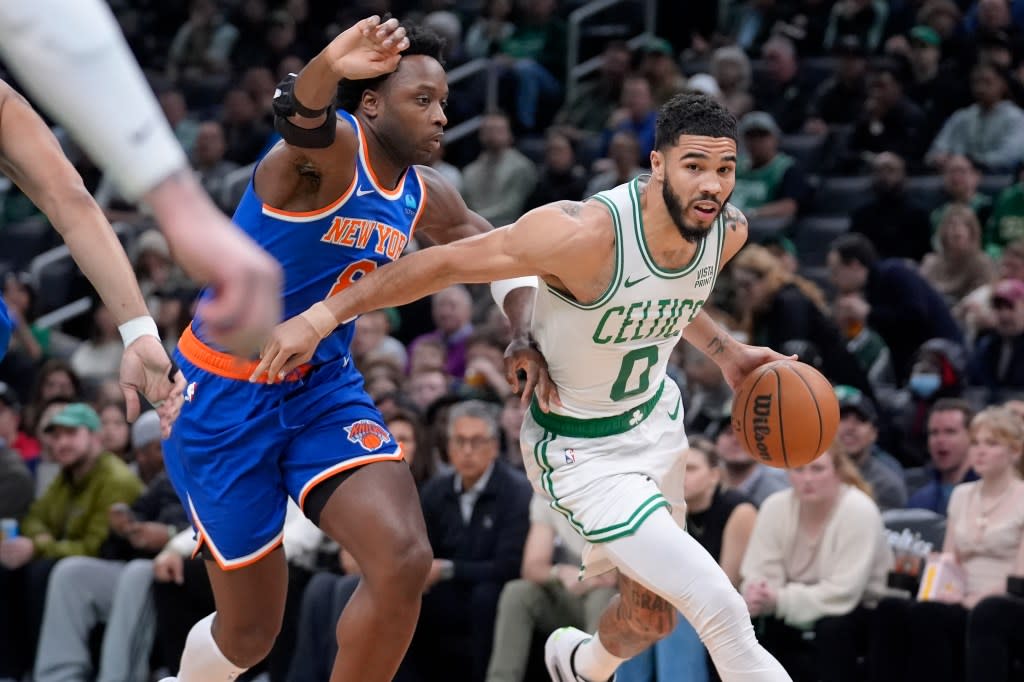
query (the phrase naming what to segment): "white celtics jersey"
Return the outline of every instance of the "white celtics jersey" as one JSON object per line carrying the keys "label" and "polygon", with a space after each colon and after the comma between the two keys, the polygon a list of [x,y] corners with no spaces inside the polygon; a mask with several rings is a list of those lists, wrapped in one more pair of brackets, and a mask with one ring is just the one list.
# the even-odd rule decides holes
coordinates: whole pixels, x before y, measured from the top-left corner
{"label": "white celtics jersey", "polygon": [[643,233],[638,179],[592,197],[610,211],[615,229],[615,268],[610,286],[597,301],[581,305],[569,295],[540,282],[534,311],[533,335],[547,361],[551,378],[557,386],[563,407],[553,410],[569,418],[586,419],[618,415],[650,402],[661,390],[671,352],[677,343],[684,327],[697,316],[711,292],[718,274],[725,233],[721,214],[699,246],[690,264],[678,270],[665,270],[654,263]]}

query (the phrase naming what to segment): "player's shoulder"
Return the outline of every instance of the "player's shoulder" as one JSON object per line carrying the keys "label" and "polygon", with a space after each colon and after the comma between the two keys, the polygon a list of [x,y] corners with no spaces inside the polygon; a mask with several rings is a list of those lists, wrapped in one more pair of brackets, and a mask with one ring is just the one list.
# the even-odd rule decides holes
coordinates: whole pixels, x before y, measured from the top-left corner
{"label": "player's shoulder", "polygon": [[411,168],[419,178],[425,191],[433,197],[441,196],[458,195],[456,188],[439,171],[432,167],[427,165],[416,165]]}
{"label": "player's shoulder", "polygon": [[745,215],[739,208],[732,204],[727,202],[722,211],[722,216],[723,224],[729,232],[738,233],[746,236],[748,229],[748,221]]}
{"label": "player's shoulder", "polygon": [[523,218],[543,226],[558,229],[569,230],[574,235],[584,240],[609,234],[613,223],[613,218],[608,208],[597,201],[589,200],[578,201],[562,200],[543,205],[528,212]]}

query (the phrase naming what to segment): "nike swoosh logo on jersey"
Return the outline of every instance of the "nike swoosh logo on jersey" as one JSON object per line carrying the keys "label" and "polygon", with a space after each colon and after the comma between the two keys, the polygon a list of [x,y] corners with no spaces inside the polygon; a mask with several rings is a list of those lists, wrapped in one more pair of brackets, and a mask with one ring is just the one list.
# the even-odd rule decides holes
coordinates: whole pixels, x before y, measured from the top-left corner
{"label": "nike swoosh logo on jersey", "polygon": [[374,193],[374,189],[364,190],[359,186],[356,191],[356,197],[360,197],[364,196],[368,194]]}
{"label": "nike swoosh logo on jersey", "polygon": [[675,420],[678,416],[681,404],[681,398],[678,398],[677,404],[672,412],[668,415],[671,420]]}
{"label": "nike swoosh logo on jersey", "polygon": [[626,281],[624,283],[624,288],[629,288],[649,278],[651,275],[647,275],[635,280],[631,280],[627,277]]}

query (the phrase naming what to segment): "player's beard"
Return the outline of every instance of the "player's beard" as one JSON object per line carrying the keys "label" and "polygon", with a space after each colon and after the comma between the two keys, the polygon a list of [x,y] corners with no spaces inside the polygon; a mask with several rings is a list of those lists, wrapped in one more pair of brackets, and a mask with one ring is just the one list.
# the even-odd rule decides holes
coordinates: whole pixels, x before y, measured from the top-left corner
{"label": "player's beard", "polygon": [[[662,190],[663,200],[672,219],[680,234],[685,241],[696,244],[706,238],[714,224],[713,220],[707,228],[687,224],[684,217],[685,210],[679,197],[670,185],[670,182],[666,174]],[[694,201],[710,201],[718,204],[717,198],[702,196]]]}

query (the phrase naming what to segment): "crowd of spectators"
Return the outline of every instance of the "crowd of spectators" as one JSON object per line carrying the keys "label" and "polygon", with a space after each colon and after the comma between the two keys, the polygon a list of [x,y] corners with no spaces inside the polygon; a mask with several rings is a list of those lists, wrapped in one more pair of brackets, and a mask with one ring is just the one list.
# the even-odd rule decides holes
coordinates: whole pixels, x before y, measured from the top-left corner
{"label": "crowd of spectators", "polygon": [[[1024,50],[1024,0],[660,0],[656,35],[632,41],[645,1],[628,2],[600,26],[612,39],[583,46],[601,59],[597,71],[576,84],[567,73],[567,14],[583,0],[361,0],[344,4],[298,0],[111,0],[111,5],[205,190],[230,214],[261,155],[275,143],[270,102],[277,79],[302,67],[330,38],[364,15],[388,11],[445,35],[449,66],[487,58],[493,68],[452,88],[450,121],[478,120],[478,133],[451,145],[431,163],[460,190],[469,206],[498,227],[551,200],[580,200],[641,175],[648,166],[658,105],[679,92],[698,91],[719,99],[739,120],[740,161],[733,201],[750,220],[750,243],[727,268],[707,310],[738,339],[798,355],[832,380],[842,412],[838,435],[822,458],[790,473],[765,467],[745,453],[729,426],[731,392],[714,362],[682,343],[669,366],[686,404],[688,529],[719,563],[745,599],[760,638],[797,680],[1011,680],[1024,675],[1024,596],[1011,590],[1024,574]],[[72,269],[32,267],[33,259],[54,243],[37,210],[8,182],[0,206],[0,276],[16,329],[0,371],[0,516],[20,521],[20,536],[0,541],[0,681],[123,680],[145,682],[176,671],[188,630],[215,607],[186,513],[165,477],[154,414],[128,425],[116,378],[122,345],[110,313],[97,302],[84,314],[55,325],[46,314],[90,291]],[[419,626],[398,681],[500,682],[546,679],[538,649],[553,628],[572,624],[592,631],[615,589],[615,574],[577,580],[581,540],[564,519],[530,492],[517,442],[524,409],[505,381],[501,362],[509,328],[483,288],[454,286],[420,303],[359,317],[351,355],[414,472],[435,558],[454,564],[450,579],[432,569]],[[246,679],[326,682],[336,648],[334,624],[359,581],[359,565],[292,507],[283,534],[291,575],[284,626],[273,652]],[[166,242],[143,208],[126,203],[58,128],[58,137],[121,235],[169,351],[189,321],[197,289],[174,264]],[[886,529],[916,528],[964,574],[964,590],[939,601],[919,601],[894,587]],[[628,682],[717,679],[697,634],[683,622],[669,638],[623,666],[616,679]],[[496,78],[498,109],[486,109],[485,78]]]}

